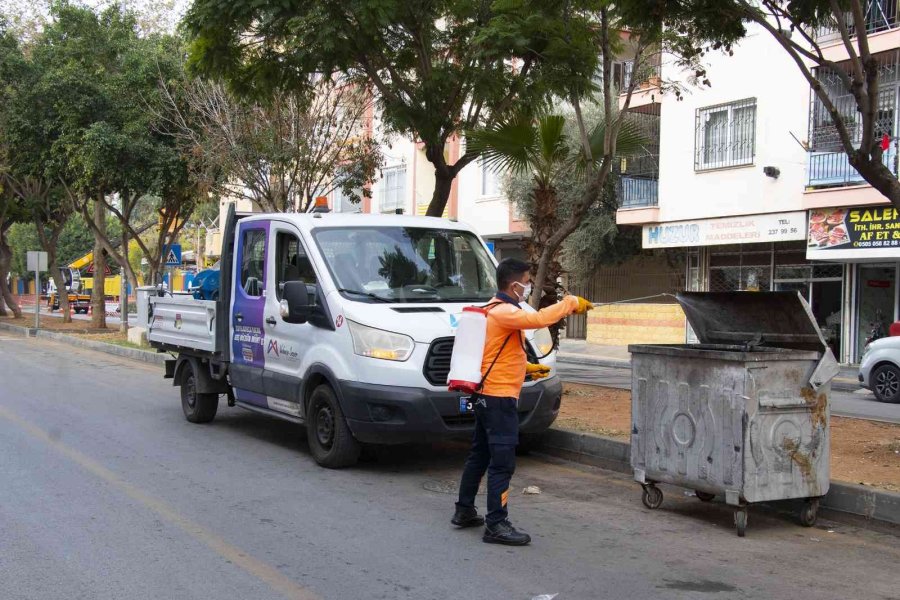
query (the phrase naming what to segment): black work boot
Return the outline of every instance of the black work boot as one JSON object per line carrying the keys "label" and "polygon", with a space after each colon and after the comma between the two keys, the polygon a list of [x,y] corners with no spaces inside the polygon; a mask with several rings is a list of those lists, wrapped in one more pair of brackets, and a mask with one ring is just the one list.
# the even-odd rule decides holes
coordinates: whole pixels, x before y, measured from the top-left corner
{"label": "black work boot", "polygon": [[493,525],[487,525],[483,537],[484,543],[491,543],[515,546],[523,546],[529,544],[531,540],[530,536],[526,533],[517,531],[507,519]]}
{"label": "black work boot", "polygon": [[462,528],[480,526],[484,524],[484,518],[478,515],[476,507],[465,507],[457,506],[453,518],[451,519],[451,523],[456,526]]}

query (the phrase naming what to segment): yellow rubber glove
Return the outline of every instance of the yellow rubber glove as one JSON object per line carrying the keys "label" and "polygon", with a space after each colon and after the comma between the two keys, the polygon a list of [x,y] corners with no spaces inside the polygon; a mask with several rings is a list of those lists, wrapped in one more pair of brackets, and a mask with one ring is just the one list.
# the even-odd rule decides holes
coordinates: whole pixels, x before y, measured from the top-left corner
{"label": "yellow rubber glove", "polygon": [[526,366],[526,374],[531,377],[532,380],[536,380],[548,377],[550,373],[550,367],[542,364],[536,364],[528,363]]}
{"label": "yellow rubber glove", "polygon": [[575,311],[575,314],[584,314],[588,311],[593,309],[594,307],[592,303],[581,297],[576,297],[578,302],[578,306]]}

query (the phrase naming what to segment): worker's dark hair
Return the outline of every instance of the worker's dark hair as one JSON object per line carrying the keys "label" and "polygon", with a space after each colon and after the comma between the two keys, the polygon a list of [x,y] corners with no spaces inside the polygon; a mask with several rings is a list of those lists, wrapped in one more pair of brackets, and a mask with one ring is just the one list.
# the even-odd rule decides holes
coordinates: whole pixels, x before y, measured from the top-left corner
{"label": "worker's dark hair", "polygon": [[498,264],[496,275],[497,279],[498,289],[502,291],[506,289],[514,281],[518,280],[525,273],[531,270],[529,263],[515,258],[505,258]]}

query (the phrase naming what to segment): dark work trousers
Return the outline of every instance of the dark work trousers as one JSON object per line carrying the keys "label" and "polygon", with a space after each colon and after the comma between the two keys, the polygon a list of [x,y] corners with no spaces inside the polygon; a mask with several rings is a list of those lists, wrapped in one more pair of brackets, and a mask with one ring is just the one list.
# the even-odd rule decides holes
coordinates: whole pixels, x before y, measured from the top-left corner
{"label": "dark work trousers", "polygon": [[486,524],[491,526],[506,519],[508,515],[507,504],[510,480],[515,470],[515,450],[518,443],[518,426],[517,399],[510,397],[479,396],[475,399],[474,406],[476,420],[472,446],[466,461],[460,484],[459,497],[457,505],[461,507],[473,507],[478,489],[485,472],[488,474],[487,487],[487,505]]}

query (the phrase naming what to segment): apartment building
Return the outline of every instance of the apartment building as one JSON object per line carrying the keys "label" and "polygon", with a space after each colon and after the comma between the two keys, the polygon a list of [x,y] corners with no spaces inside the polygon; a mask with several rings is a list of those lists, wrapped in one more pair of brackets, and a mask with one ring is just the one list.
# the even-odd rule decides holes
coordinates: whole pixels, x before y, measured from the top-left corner
{"label": "apartment building", "polygon": [[[751,27],[748,36],[734,50],[734,56],[708,55],[710,87],[690,90],[682,100],[650,90],[636,98],[635,111],[654,105],[659,115],[659,172],[655,194],[647,191],[655,184],[642,182],[616,214],[618,224],[642,227],[644,249],[669,248],[684,252],[686,289],[706,291],[759,290],[795,290],[804,295],[836,356],[848,364],[859,360],[872,324],[886,325],[900,317],[897,280],[900,273],[900,218],[879,193],[867,185],[849,164],[827,114],[792,61],[762,28]],[[897,174],[897,105],[900,82],[900,33],[897,0],[870,0],[865,26],[882,67],[879,135],[887,146],[884,162]],[[815,34],[840,69],[848,57],[835,31],[823,30]],[[835,89],[839,109],[850,118],[857,112],[851,96]],[[840,83],[834,73],[819,71],[816,77],[832,89]],[[669,71],[664,57],[661,66],[663,79],[676,79],[682,75]],[[658,337],[672,338],[671,326]]]}

